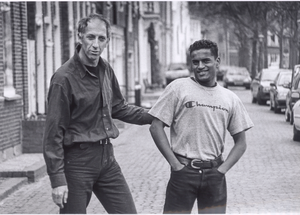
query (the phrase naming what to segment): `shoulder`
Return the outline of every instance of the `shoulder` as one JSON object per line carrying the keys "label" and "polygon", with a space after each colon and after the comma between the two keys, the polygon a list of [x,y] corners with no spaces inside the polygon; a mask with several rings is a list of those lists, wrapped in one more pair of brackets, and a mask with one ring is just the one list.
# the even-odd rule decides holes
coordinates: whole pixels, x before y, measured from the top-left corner
{"label": "shoulder", "polygon": [[176,79],[167,85],[168,86],[171,88],[173,88],[179,90],[181,89],[179,87],[189,86],[191,84],[192,80],[190,77],[185,77],[187,78],[180,78]]}
{"label": "shoulder", "polygon": [[223,96],[225,94],[227,96],[231,98],[237,99],[235,98],[239,99],[239,97],[232,91],[226,88],[225,88],[219,84],[217,85],[218,91],[222,92]]}
{"label": "shoulder", "polygon": [[74,76],[76,68],[74,59],[72,58],[71,58],[60,67],[59,67],[53,75],[51,79],[51,83],[62,84],[68,79],[72,76]]}

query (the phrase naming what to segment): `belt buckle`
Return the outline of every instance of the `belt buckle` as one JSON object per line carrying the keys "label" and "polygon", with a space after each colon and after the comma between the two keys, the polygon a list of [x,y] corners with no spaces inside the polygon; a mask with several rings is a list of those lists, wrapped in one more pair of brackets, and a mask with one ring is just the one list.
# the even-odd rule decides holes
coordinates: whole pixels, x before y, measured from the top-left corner
{"label": "belt buckle", "polygon": [[198,167],[194,165],[194,161],[195,162],[203,163],[203,161],[198,159],[193,159],[191,162],[191,167],[195,169],[201,169],[201,167]]}

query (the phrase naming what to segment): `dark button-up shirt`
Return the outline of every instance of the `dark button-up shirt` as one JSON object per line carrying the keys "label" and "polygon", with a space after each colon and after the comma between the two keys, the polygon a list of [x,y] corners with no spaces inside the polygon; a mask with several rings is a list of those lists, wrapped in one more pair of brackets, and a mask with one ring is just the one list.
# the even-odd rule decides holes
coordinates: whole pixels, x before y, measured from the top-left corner
{"label": "dark button-up shirt", "polygon": [[78,54],[81,47],[78,46],[73,57],[58,69],[52,76],[48,96],[48,108],[44,138],[44,156],[52,187],[56,187],[66,185],[66,181],[64,171],[64,147],[68,147],[79,142],[95,142],[107,138],[115,138],[120,134],[113,121],[113,117],[128,123],[141,124],[150,124],[152,119],[147,110],[128,104],[125,100],[121,93],[117,79],[111,66],[104,60],[100,58],[98,66],[100,74],[96,75],[88,71],[81,61]]}

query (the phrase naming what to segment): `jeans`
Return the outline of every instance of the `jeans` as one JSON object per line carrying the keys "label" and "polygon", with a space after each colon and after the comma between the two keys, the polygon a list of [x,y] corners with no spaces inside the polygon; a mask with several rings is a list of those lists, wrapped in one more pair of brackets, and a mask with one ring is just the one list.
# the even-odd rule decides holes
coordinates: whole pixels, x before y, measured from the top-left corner
{"label": "jeans", "polygon": [[196,170],[186,166],[182,170],[178,171],[172,171],[170,179],[168,183],[166,194],[166,198],[164,208],[164,214],[171,213],[173,214],[186,213],[184,214],[191,213],[195,200],[197,199],[198,211],[199,214],[211,214],[224,213],[226,212],[227,194],[226,182],[225,175],[221,173],[215,168],[210,169]]}
{"label": "jeans", "polygon": [[67,202],[62,210],[61,208],[59,213],[74,214],[85,214],[86,210],[91,198],[92,192],[94,193],[108,213],[112,213],[133,214],[137,213],[136,210],[131,193],[119,166],[115,159],[113,151],[112,143],[102,144],[98,143],[77,143],[69,149],[65,149],[65,173],[69,192]]}

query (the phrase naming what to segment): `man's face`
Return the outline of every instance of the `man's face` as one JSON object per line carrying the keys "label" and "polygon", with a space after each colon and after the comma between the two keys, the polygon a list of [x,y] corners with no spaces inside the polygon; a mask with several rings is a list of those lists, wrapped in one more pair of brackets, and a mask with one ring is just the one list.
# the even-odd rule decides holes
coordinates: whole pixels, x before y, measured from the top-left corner
{"label": "man's face", "polygon": [[220,58],[219,60],[219,56],[216,60],[209,49],[199,49],[201,50],[196,50],[191,53],[191,66],[192,70],[194,73],[195,78],[201,85],[208,86],[214,86],[216,81],[216,75],[217,69],[219,66]]}
{"label": "man's face", "polygon": [[88,26],[86,27],[85,32],[80,34],[79,37],[80,41],[82,45],[80,53],[79,52],[80,57],[86,65],[93,66],[97,65],[100,56],[104,49],[107,45],[109,41],[109,39],[107,36],[107,31],[105,23],[101,20],[97,19],[93,19],[88,22]]}

